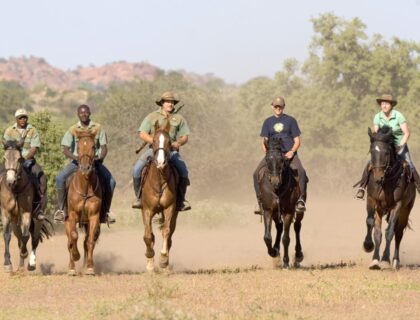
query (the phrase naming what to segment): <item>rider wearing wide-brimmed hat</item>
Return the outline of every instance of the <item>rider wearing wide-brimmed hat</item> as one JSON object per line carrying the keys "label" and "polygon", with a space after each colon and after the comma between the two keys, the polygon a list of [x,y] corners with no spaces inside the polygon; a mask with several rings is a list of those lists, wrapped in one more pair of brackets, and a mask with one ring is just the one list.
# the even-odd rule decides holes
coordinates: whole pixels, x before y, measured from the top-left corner
{"label": "rider wearing wide-brimmed hat", "polygon": [[[393,108],[399,103],[389,94],[383,94],[381,97],[376,99],[377,103],[381,106],[381,111],[374,116],[373,123],[373,131],[377,132],[380,127],[387,126],[391,128],[397,153],[399,157],[405,160],[409,166],[417,189],[420,193],[420,179],[415,167],[410,156],[407,144],[410,134],[407,122],[403,114]],[[369,162],[365,168],[359,188],[355,197],[359,199],[364,199],[365,191],[368,182]]]}
{"label": "rider wearing wide-brimmed hat", "polygon": [[[160,108],[157,110],[148,114],[142,122],[138,130],[140,139],[151,146],[153,142],[154,126],[157,120],[161,127],[168,120],[170,124],[169,134],[171,141],[171,145],[172,149],[169,156],[171,164],[177,169],[180,177],[177,193],[177,211],[185,211],[191,209],[190,205],[185,199],[186,190],[189,184],[188,169],[179,152],[180,147],[187,143],[190,132],[188,125],[184,117],[178,113],[179,107],[176,111],[175,106],[179,101],[172,92],[168,91],[163,93],[155,102]],[[133,168],[133,185],[136,199],[132,206],[134,208],[141,208],[140,194],[141,182],[141,173],[146,164],[149,157],[153,157],[153,149],[147,148],[145,152],[138,159]]]}

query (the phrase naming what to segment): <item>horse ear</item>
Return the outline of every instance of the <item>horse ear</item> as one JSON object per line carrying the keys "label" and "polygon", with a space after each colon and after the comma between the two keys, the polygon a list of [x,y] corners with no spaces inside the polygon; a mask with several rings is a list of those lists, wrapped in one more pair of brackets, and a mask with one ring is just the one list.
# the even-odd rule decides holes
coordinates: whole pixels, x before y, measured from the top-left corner
{"label": "horse ear", "polygon": [[156,120],[154,126],[154,131],[156,132],[159,128],[159,122],[160,121]]}
{"label": "horse ear", "polygon": [[372,131],[370,127],[368,127],[368,134],[370,138],[371,142],[372,142],[374,137],[373,136],[373,135]]}

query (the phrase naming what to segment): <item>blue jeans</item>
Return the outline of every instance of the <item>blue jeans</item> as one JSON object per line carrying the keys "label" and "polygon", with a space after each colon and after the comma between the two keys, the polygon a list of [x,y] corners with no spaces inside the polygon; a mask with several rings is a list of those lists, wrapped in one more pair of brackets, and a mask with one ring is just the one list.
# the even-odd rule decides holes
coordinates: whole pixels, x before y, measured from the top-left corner
{"label": "blue jeans", "polygon": [[[73,160],[73,161],[69,162],[57,176],[56,179],[56,185],[57,189],[66,189],[66,181],[69,176],[77,170],[78,166],[77,162]],[[116,185],[116,182],[109,170],[101,163],[96,163],[96,168],[99,175],[105,181],[105,186],[109,192],[113,193]]]}
{"label": "blue jeans", "polygon": [[[180,154],[176,151],[171,151],[169,155],[169,160],[172,165],[176,168],[181,178],[188,178],[188,171],[187,167]],[[153,157],[153,150],[149,147],[139,158],[135,164],[133,168],[133,178],[138,178],[141,176],[141,172],[147,162],[147,158],[149,157]]]}

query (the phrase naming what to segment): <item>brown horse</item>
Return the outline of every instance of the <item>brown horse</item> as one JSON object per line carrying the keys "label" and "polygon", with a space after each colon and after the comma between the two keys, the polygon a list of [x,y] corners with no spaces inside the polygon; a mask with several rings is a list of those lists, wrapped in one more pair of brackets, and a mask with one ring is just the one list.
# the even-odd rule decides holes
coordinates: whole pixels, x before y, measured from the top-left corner
{"label": "brown horse", "polygon": [[[382,236],[382,218],[386,217],[388,224],[385,234],[386,244],[382,257],[382,261],[388,265],[390,264],[390,246],[392,239],[395,233],[395,248],[392,266],[395,270],[400,267],[399,248],[403,235],[404,230],[408,224],[409,215],[414,204],[416,195],[415,185],[411,180],[410,171],[409,167],[404,165],[402,160],[396,155],[391,128],[387,127],[383,127],[376,133],[371,133],[370,127],[368,132],[371,142],[370,148],[371,158],[371,169],[369,173],[367,188],[367,234],[363,244],[365,251],[370,252],[374,249],[374,252],[370,269],[381,269],[379,261],[380,257],[379,253]],[[374,244],[372,240],[372,231],[374,228]]]}
{"label": "brown horse", "polygon": [[95,170],[94,160],[95,156],[95,134],[82,132],[77,133],[78,140],[77,144],[78,160],[78,169],[70,179],[67,201],[68,211],[68,217],[65,223],[66,232],[68,239],[68,248],[70,255],[69,270],[68,275],[76,275],[75,264],[80,258],[80,254],[77,246],[78,234],[76,226],[77,223],[85,228],[84,251],[84,265],[86,269],[85,275],[94,275],[93,251],[100,232],[100,213],[102,201],[102,190],[99,178]]}
{"label": "brown horse", "polygon": [[24,268],[24,259],[28,256],[27,243],[31,235],[32,250],[29,257],[28,270],[32,271],[36,269],[36,252],[39,242],[45,237],[49,238],[51,234],[48,224],[50,224],[49,220],[39,221],[32,218],[33,202],[36,192],[27,172],[23,168],[24,159],[21,153],[21,148],[24,142],[8,141],[3,145],[5,146],[4,165],[5,173],[0,176],[0,204],[3,227],[3,235],[5,244],[4,265],[5,272],[11,272],[13,269],[10,257],[10,243],[12,230],[17,238],[20,251],[20,259],[19,268]]}
{"label": "brown horse", "polygon": [[[296,238],[294,265],[297,267],[304,257],[302,251],[300,239],[301,222],[304,216],[303,212],[296,212],[295,205],[301,193],[293,172],[289,165],[289,160],[285,159],[282,153],[282,139],[272,138],[264,144],[267,150],[265,159],[266,165],[260,173],[260,188],[265,230],[264,239],[270,256],[277,259],[280,255],[280,240],[282,239],[284,249],[283,264],[284,269],[289,267],[289,261],[290,227],[294,220],[294,227]],[[277,232],[273,247],[272,241],[271,230],[273,220],[275,224]],[[283,239],[281,237],[284,230]]]}
{"label": "brown horse", "polygon": [[178,213],[176,210],[176,202],[178,175],[175,169],[168,163],[171,144],[169,133],[170,124],[168,122],[164,128],[160,128],[156,121],[152,145],[153,151],[153,158],[146,168],[141,199],[143,207],[142,212],[144,227],[144,241],[146,245],[147,271],[154,271],[154,257],[155,253],[153,248],[155,239],[152,228],[152,219],[155,214],[159,213],[163,213],[163,223],[162,227],[163,245],[161,252],[159,265],[161,269],[166,269],[169,263],[169,253],[172,243],[171,239],[176,227],[176,221]]}

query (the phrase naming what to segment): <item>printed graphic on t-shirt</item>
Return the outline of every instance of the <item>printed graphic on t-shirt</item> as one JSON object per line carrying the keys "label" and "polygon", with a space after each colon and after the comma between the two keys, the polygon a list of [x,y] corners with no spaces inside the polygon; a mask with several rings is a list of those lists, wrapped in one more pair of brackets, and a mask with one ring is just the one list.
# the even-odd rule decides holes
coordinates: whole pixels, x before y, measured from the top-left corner
{"label": "printed graphic on t-shirt", "polygon": [[284,126],[282,123],[276,123],[273,128],[275,132],[279,133],[283,130]]}

